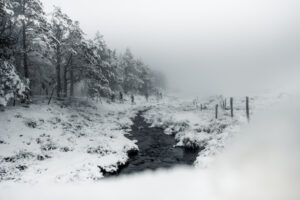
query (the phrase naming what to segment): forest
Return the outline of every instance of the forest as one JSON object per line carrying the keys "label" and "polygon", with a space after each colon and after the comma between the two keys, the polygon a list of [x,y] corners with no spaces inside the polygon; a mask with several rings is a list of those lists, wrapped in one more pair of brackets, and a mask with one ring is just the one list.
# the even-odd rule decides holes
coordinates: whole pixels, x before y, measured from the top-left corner
{"label": "forest", "polygon": [[23,102],[30,102],[31,97],[36,96],[54,96],[60,99],[77,96],[85,96],[93,99],[103,97],[110,98],[118,93],[149,95],[154,93],[157,94],[161,89],[165,87],[165,79],[162,73],[150,69],[140,58],[136,58],[128,47],[124,52],[119,52],[108,47],[102,35],[98,31],[93,39],[88,38],[80,26],[79,22],[73,20],[58,7],[55,7],[51,13],[45,13],[42,2],[38,0],[5,0],[0,2],[0,12],[1,16],[0,21],[0,103],[3,107],[10,103],[18,101]]}

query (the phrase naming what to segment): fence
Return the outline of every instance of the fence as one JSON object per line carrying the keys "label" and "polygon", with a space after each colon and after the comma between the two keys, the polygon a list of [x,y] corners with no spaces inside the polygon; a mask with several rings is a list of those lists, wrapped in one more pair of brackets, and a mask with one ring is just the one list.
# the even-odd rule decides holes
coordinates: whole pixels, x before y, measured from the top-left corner
{"label": "fence", "polygon": [[[219,107],[224,110],[228,110],[227,106],[227,102],[226,99],[225,99],[220,102],[220,107],[219,104],[215,104],[214,110],[215,118],[216,119],[218,119],[219,115]],[[250,100],[248,96],[246,97],[245,106],[245,112],[248,123],[250,120]],[[234,118],[234,109],[235,111],[234,105],[234,101],[233,97],[230,97],[230,114],[231,118]],[[196,109],[202,111],[206,109],[207,109],[207,107],[203,105],[205,104],[201,104],[197,101],[194,101],[194,103],[196,107]],[[241,109],[237,108],[235,108],[239,110]]]}

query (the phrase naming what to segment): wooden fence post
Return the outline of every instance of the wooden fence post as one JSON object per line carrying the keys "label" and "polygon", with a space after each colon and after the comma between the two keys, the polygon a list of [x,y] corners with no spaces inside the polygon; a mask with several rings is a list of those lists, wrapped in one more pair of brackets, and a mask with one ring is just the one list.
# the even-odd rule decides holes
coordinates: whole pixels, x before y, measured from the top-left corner
{"label": "wooden fence post", "polygon": [[230,104],[231,116],[232,118],[234,116],[233,111],[233,98],[231,96],[230,100]]}
{"label": "wooden fence post", "polygon": [[216,104],[215,109],[215,117],[217,120],[218,116],[218,104]]}
{"label": "wooden fence post", "polygon": [[248,122],[250,121],[250,117],[249,106],[249,98],[247,95],[246,100],[246,114]]}

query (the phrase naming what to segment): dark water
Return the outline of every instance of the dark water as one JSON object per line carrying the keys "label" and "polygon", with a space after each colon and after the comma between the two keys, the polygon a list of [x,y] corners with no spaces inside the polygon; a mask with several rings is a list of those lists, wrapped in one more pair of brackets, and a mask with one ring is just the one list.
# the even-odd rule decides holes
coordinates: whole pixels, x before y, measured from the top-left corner
{"label": "dark water", "polygon": [[142,115],[146,111],[140,111],[137,115],[133,120],[131,135],[126,137],[130,139],[134,139],[138,141],[137,144],[140,151],[135,155],[131,157],[127,165],[120,170],[118,174],[120,175],[125,174],[129,174],[139,172],[146,170],[153,170],[161,168],[168,168],[173,167],[179,165],[192,165],[194,162],[198,154],[198,150],[188,150],[183,148],[177,147],[173,147],[176,143],[174,136],[167,135],[164,133],[162,128],[150,127],[150,124],[146,122]]}

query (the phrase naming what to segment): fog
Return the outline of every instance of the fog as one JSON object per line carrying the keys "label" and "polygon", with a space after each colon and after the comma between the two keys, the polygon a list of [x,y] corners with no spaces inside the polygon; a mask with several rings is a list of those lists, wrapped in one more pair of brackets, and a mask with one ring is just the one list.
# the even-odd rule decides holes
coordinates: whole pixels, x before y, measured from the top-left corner
{"label": "fog", "polygon": [[88,37],[93,37],[97,30],[102,34],[110,47],[122,51],[129,46],[135,55],[140,58],[151,67],[163,71],[167,76],[169,88],[178,91],[193,95],[204,95],[220,93],[227,95],[243,95],[275,89],[300,85],[298,78],[300,71],[300,31],[299,27],[300,19],[300,3],[296,0],[173,0],[154,0],[150,1],[134,0],[42,0],[47,11],[51,11],[53,5],[59,6],[74,19],[80,21],[82,27]]}

